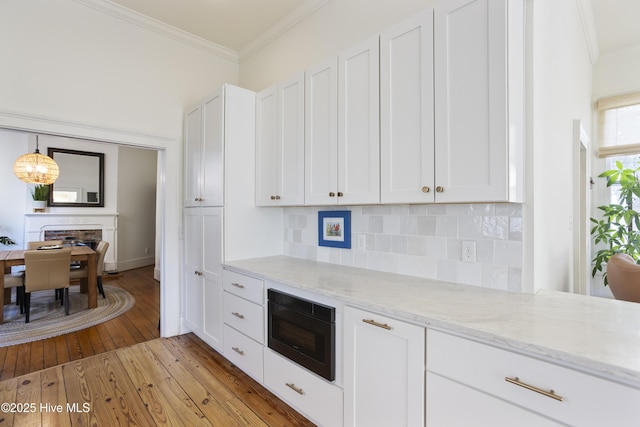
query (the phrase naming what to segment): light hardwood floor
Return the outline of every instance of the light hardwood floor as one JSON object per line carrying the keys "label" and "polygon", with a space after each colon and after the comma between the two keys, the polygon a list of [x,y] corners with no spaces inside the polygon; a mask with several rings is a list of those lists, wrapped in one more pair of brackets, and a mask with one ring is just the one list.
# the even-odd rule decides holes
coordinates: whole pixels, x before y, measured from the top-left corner
{"label": "light hardwood floor", "polygon": [[[122,278],[107,283],[140,292],[129,316],[124,315],[98,326],[54,339],[0,349],[1,376],[0,389],[0,425],[15,426],[100,426],[123,425],[158,426],[313,426],[311,423],[192,334],[168,338],[157,338],[159,292],[150,272],[140,269],[124,273]],[[157,292],[157,301],[146,300],[145,294]]]}

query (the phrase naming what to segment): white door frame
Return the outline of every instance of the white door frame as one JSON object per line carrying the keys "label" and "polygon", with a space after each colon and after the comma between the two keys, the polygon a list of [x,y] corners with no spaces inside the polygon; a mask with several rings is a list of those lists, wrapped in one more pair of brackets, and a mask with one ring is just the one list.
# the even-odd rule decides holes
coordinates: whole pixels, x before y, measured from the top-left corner
{"label": "white door frame", "polygon": [[589,185],[591,169],[589,151],[591,143],[590,139],[583,127],[581,121],[577,119],[573,121],[572,161],[573,195],[573,238],[572,251],[573,255],[572,292],[584,295],[590,295],[590,268],[591,264],[590,253],[591,242],[590,237],[590,225],[589,216],[590,198]]}

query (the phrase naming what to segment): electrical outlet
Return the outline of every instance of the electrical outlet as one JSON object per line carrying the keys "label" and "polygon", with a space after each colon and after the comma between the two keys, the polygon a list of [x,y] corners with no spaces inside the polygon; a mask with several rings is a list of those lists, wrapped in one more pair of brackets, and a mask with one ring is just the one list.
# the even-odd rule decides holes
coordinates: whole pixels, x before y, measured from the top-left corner
{"label": "electrical outlet", "polygon": [[360,250],[365,250],[366,248],[366,235],[364,234],[358,234],[357,239],[357,249]]}
{"label": "electrical outlet", "polygon": [[476,241],[462,241],[462,261],[469,263],[476,263]]}

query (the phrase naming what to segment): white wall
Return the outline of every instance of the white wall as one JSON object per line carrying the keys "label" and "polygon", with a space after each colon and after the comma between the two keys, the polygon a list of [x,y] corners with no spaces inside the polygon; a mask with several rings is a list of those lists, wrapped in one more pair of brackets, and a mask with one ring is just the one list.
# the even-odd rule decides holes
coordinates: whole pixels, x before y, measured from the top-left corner
{"label": "white wall", "polygon": [[593,98],[596,100],[604,96],[608,96],[640,90],[640,46],[635,46],[605,54],[599,56],[594,66],[593,83]]}
{"label": "white wall", "polygon": [[4,131],[0,130],[0,197],[2,201],[0,209],[0,235],[6,235],[16,242],[16,246],[4,246],[0,244],[0,250],[5,250],[24,247],[24,220],[25,206],[30,205],[31,197],[28,191],[29,185],[17,179],[13,171],[13,166],[15,159],[31,150],[29,146],[27,134]]}
{"label": "white wall", "polygon": [[202,95],[226,82],[235,83],[238,78],[238,64],[214,56],[206,52],[140,27],[73,0],[3,0],[0,5],[0,56],[4,65],[0,73],[0,110],[128,131],[175,137],[181,136],[183,107],[198,100]]}
{"label": "white wall", "polygon": [[147,265],[153,265],[155,261],[155,229],[156,205],[157,154],[155,150],[138,149],[129,147],[120,147],[118,153],[119,159],[117,201],[119,217],[118,242],[118,270],[122,271]]}
{"label": "white wall", "polygon": [[591,101],[592,67],[585,36],[576,1],[545,2],[541,1],[529,2],[530,52],[528,56],[528,96],[527,175],[527,188],[524,218],[524,242],[523,283],[525,291],[532,292],[542,288],[570,291],[572,276],[573,238],[571,227],[573,203],[572,182],[572,157],[573,119],[580,119],[589,133],[591,128]]}

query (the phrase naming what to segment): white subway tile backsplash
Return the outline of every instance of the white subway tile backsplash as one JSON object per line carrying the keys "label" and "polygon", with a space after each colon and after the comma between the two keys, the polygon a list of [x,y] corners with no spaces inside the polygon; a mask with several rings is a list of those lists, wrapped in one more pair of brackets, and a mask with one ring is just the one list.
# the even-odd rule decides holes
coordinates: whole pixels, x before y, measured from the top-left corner
{"label": "white subway tile backsplash", "polygon": [[[299,207],[285,208],[284,250],[286,255],[331,263],[455,282],[518,292],[522,292],[522,204],[432,204],[428,205],[391,205],[317,208],[319,207]],[[352,249],[331,248],[318,246],[317,211],[332,210],[351,210]],[[461,246],[463,239],[476,242],[476,263],[462,263],[461,258]]]}

